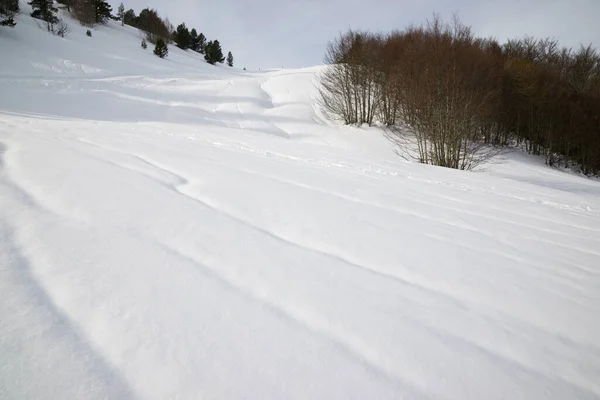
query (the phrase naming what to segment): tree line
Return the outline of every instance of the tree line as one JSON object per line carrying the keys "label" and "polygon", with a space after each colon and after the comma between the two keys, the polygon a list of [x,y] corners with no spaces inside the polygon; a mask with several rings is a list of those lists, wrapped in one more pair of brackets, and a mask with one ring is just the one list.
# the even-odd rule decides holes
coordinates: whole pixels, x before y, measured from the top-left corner
{"label": "tree line", "polygon": [[385,125],[387,137],[397,145],[398,151],[423,163],[461,169],[471,169],[507,147],[517,145],[529,153],[544,156],[547,164],[553,166],[579,167],[584,174],[598,174],[600,170],[600,54],[591,45],[574,50],[560,46],[556,40],[528,37],[510,40],[503,44],[491,38],[479,38],[456,18],[448,24],[436,16],[425,24],[385,34],[356,31],[346,32],[328,45],[325,60],[328,65],[321,77],[320,101],[325,114],[348,124],[372,124],[377,121]]}
{"label": "tree line", "polygon": [[[106,0],[57,0],[58,3],[63,5],[70,14],[84,26],[92,27],[99,24],[106,24],[110,19],[120,21],[122,25],[126,24],[139,29],[146,34],[141,47],[147,48],[146,40],[156,45],[154,54],[162,58],[168,56],[168,43],[174,43],[181,49],[194,51],[204,55],[205,60],[211,64],[222,63],[226,62],[232,68],[234,60],[231,52],[224,56],[220,42],[216,40],[208,40],[203,33],[198,33],[196,29],[189,30],[184,22],[175,28],[169,20],[161,17],[155,9],[145,8],[137,16],[133,8],[126,11],[123,2],[119,5],[116,16],[112,14],[112,8]],[[58,10],[54,5],[54,0],[32,0],[28,3],[32,8],[32,17],[45,21],[48,30],[63,36],[69,32],[68,25],[57,17]],[[16,25],[14,17],[19,11],[19,0],[0,0],[0,25],[12,27]],[[88,37],[92,32],[88,30]]]}
{"label": "tree line", "polygon": [[[223,63],[226,59],[223,55],[221,45],[219,40],[209,41],[201,31],[199,34],[195,28],[189,29],[185,23],[181,23],[175,28],[169,20],[161,18],[159,14],[156,10],[148,8],[143,9],[138,16],[133,9],[126,10],[122,2],[118,10],[117,16],[122,23],[138,28],[146,33],[146,39],[153,44],[159,44],[159,53],[166,49],[167,44],[173,42],[180,48],[184,50],[191,50],[204,55],[205,60],[210,64]],[[233,56],[230,51],[227,57],[227,64],[232,67],[233,65]],[[161,39],[161,43],[156,43]]]}

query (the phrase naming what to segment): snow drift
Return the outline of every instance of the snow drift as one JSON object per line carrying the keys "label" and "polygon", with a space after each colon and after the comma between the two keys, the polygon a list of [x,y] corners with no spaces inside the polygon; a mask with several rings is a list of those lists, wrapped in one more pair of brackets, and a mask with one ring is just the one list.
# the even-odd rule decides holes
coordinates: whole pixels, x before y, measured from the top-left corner
{"label": "snow drift", "polygon": [[335,126],[324,121],[315,106],[317,68],[255,72],[206,65],[198,55],[171,48],[168,59],[161,60],[141,48],[138,31],[112,23],[94,30],[92,39],[74,22],[66,40],[47,34],[28,16],[20,16],[16,29],[0,29],[0,301],[0,399],[34,399],[176,399],[318,399],[598,399],[600,391],[600,183],[544,167],[541,161],[518,153],[503,157],[476,174],[402,162],[378,130]]}

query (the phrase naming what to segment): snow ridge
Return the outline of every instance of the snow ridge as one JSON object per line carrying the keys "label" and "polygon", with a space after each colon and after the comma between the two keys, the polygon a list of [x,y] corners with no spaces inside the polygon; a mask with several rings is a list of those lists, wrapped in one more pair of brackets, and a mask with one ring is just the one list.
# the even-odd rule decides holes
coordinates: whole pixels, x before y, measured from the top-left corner
{"label": "snow ridge", "polygon": [[481,171],[469,173],[421,165],[400,160],[378,129],[343,127],[324,120],[316,105],[319,68],[254,72],[205,64],[198,55],[172,48],[164,61],[139,48],[139,32],[111,22],[88,38],[78,24],[65,40],[47,34],[24,14],[13,31],[0,30],[0,46],[13,56],[0,59],[0,257],[0,398],[177,399],[321,399],[596,399],[600,398],[600,195],[600,183],[545,167],[540,160],[516,153],[503,156]]}

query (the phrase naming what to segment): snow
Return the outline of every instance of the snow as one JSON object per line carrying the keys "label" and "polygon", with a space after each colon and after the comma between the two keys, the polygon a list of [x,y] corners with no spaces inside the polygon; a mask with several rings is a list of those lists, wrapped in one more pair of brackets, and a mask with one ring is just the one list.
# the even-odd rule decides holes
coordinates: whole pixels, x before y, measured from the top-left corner
{"label": "snow", "polygon": [[316,78],[321,68],[251,72],[203,63],[200,56],[172,48],[164,61],[141,49],[138,31],[114,23],[95,29],[89,39],[84,28],[70,21],[73,31],[65,40],[48,34],[23,12],[15,29],[0,28],[0,231],[0,399],[352,399],[599,399],[600,389],[600,182],[544,166],[541,160],[518,153],[506,154],[477,172],[457,171],[402,161],[378,129],[341,127],[324,120],[316,105]]}

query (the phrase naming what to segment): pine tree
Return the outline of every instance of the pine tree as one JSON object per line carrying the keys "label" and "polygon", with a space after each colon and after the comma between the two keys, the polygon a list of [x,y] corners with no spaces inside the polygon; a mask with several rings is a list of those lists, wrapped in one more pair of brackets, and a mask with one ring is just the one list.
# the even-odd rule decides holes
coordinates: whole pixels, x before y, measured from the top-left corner
{"label": "pine tree", "polygon": [[94,0],[95,14],[95,22],[98,23],[105,24],[111,16],[112,8],[106,1],[102,0]]}
{"label": "pine tree", "polygon": [[160,57],[160,58],[164,58],[169,55],[168,54],[168,48],[166,43],[162,38],[158,38],[156,44],[154,51],[154,54]]}
{"label": "pine tree", "polygon": [[204,57],[207,62],[213,64],[210,59],[211,49],[213,45],[213,42],[211,41],[207,42],[204,49]]}
{"label": "pine tree", "polygon": [[40,19],[47,22],[47,27],[48,31],[53,31],[53,25],[59,21],[55,13],[59,10],[53,5],[53,0],[31,0],[28,4],[32,7],[32,11],[31,15],[33,18]]}
{"label": "pine tree", "polygon": [[205,60],[209,63],[214,65],[216,62],[222,63],[225,61],[225,57],[223,56],[221,47],[219,41],[215,40],[216,41],[211,41],[206,45],[205,50]]}
{"label": "pine tree", "polygon": [[191,38],[191,42],[190,49],[199,53],[204,53],[205,48],[206,44],[206,38],[203,33],[198,34],[196,30],[197,29],[192,29],[192,30],[190,34]]}
{"label": "pine tree", "polygon": [[205,48],[207,44],[207,40],[204,34],[202,33],[201,32],[198,36],[197,42],[198,52],[204,54],[205,52]]}
{"label": "pine tree", "polygon": [[0,12],[0,26],[5,26],[12,27],[16,26],[16,22],[14,21],[14,17],[7,13],[6,15],[1,9]]}
{"label": "pine tree", "polygon": [[227,57],[227,65],[231,67],[233,67],[233,60],[234,62],[233,56],[231,52],[232,51],[229,51]]}
{"label": "pine tree", "polygon": [[136,26],[137,24],[137,17],[134,10],[132,9],[128,9],[124,14],[123,20],[124,24],[126,24],[132,26]]}
{"label": "pine tree", "polygon": [[19,0],[0,0],[0,26],[14,27],[16,24],[14,21],[14,15],[19,12]]}
{"label": "pine tree", "polygon": [[192,37],[184,22],[183,24],[178,25],[173,38],[179,48],[184,49],[190,48],[192,44]]}
{"label": "pine tree", "polygon": [[125,8],[124,4],[121,2],[119,6],[117,11],[117,15],[122,24],[122,26],[124,26]]}
{"label": "pine tree", "polygon": [[198,36],[197,32],[195,28],[193,28],[190,33],[191,38],[191,42],[190,49],[194,51],[198,52]]}

